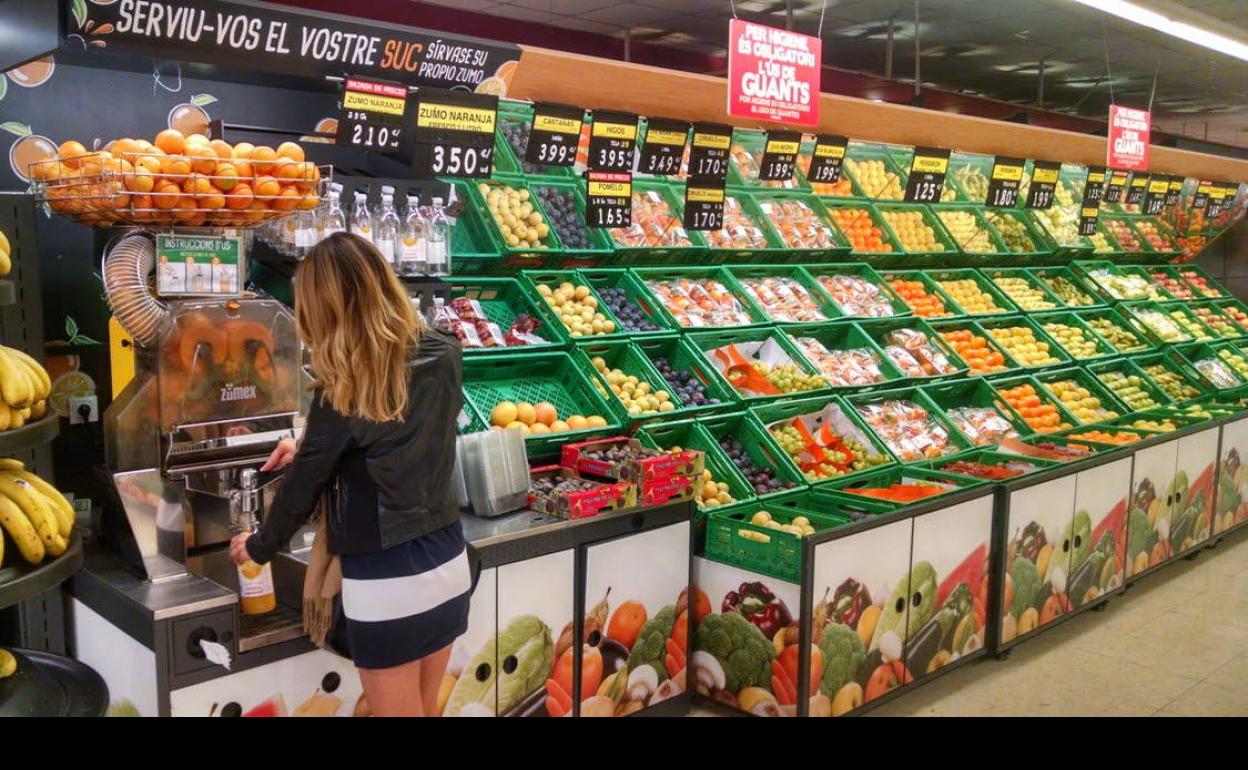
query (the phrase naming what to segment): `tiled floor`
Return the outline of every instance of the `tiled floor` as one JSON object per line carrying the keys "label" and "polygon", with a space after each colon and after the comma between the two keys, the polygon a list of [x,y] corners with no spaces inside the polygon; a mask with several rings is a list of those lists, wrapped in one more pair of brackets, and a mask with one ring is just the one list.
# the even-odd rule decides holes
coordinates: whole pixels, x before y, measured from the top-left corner
{"label": "tiled floor", "polygon": [[1178,562],[1140,580],[1122,596],[1111,599],[1104,611],[1085,613],[1013,649],[1007,661],[987,659],[966,666],[870,712],[879,716],[1077,716],[1119,715],[1248,716],[1248,531],[1240,531],[1194,560]]}

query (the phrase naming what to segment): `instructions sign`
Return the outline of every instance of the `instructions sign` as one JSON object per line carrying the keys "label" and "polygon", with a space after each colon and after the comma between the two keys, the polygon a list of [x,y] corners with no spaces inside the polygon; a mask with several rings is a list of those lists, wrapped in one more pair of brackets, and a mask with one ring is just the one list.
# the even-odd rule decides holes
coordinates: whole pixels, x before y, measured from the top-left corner
{"label": "instructions sign", "polygon": [[728,114],[735,117],[808,126],[818,125],[822,46],[819,38],[733,18],[729,29]]}
{"label": "instructions sign", "polygon": [[240,292],[240,264],[242,253],[242,238],[237,236],[208,236],[157,234],[156,241],[158,262],[157,277],[157,293],[162,296],[213,296],[236,295]]}

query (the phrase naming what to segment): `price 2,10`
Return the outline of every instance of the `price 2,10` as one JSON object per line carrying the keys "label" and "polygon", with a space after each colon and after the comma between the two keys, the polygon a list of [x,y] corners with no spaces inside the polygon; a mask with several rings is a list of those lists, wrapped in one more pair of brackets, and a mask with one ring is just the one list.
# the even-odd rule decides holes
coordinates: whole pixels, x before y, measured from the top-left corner
{"label": "price 2,10", "polygon": [[400,139],[401,132],[400,128],[383,125],[366,124],[356,123],[353,127],[351,138],[352,146],[370,148],[383,147],[397,147]]}
{"label": "price 2,10", "polygon": [[590,225],[594,227],[618,228],[631,224],[631,206],[627,202],[621,205],[612,205],[591,207],[589,211],[592,215]]}
{"label": "price 2,10", "polygon": [[489,176],[493,149],[489,147],[476,147],[435,145],[431,148],[430,161],[430,174],[457,177]]}
{"label": "price 2,10", "polygon": [[575,145],[563,143],[543,143],[538,146],[538,163],[549,165],[567,165],[575,156],[576,149]]}

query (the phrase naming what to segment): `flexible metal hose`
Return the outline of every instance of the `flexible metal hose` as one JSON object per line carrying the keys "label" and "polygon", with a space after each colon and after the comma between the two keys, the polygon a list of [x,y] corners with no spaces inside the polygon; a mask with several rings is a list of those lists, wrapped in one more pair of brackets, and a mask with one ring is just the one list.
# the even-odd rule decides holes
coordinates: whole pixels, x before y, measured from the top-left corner
{"label": "flexible metal hose", "polygon": [[138,345],[150,348],[158,343],[161,331],[169,316],[168,307],[156,298],[151,288],[151,277],[156,265],[155,242],[149,233],[134,233],[124,237],[106,251],[102,271],[108,303],[113,314]]}

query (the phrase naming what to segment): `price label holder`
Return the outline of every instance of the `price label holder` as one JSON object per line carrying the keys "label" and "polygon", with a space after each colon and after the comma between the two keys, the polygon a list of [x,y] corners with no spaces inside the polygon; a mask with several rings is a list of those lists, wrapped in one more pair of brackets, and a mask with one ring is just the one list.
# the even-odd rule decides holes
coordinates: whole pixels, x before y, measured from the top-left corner
{"label": "price label holder", "polygon": [[766,136],[762,158],[760,162],[758,181],[788,181],[792,179],[800,147],[802,136],[800,132],[778,131],[769,131]]}
{"label": "price label holder", "polygon": [[1154,175],[1148,181],[1143,203],[1143,213],[1147,215],[1156,215],[1162,213],[1165,207],[1171,180],[1167,177],[1162,175]]}
{"label": "price label holder", "polygon": [[1110,178],[1104,194],[1104,201],[1110,203],[1116,203],[1120,201],[1128,180],[1129,173],[1125,170],[1113,169],[1110,173]]}
{"label": "price label holder", "polygon": [[725,124],[700,122],[694,124],[690,147],[690,156],[688,172],[691,177],[725,179],[728,171],[732,132],[732,128]]}
{"label": "price label holder", "polygon": [[843,163],[846,153],[848,141],[847,137],[831,135],[818,135],[807,174],[808,181],[820,184],[836,184],[840,180]]}
{"label": "price label holder", "polygon": [[406,85],[390,81],[349,76],[344,81],[341,105],[338,117],[337,146],[347,146],[389,154],[399,152],[402,137],[408,92]]}
{"label": "price label holder", "polygon": [[410,116],[412,141],[412,170],[419,175],[464,178],[488,178],[492,172],[498,100],[497,96],[435,89],[422,89],[419,94],[414,116]]}
{"label": "price label holder", "polygon": [[989,207],[1002,208],[1012,208],[1016,206],[1020,187],[1025,165],[1025,159],[999,156],[994,161],[986,196],[985,205]]}
{"label": "price label holder", "polygon": [[1145,175],[1137,173],[1132,178],[1126,192],[1125,203],[1129,205],[1140,205],[1143,201],[1149,180]]}
{"label": "price label holder", "polygon": [[1193,198],[1192,207],[1195,210],[1207,211],[1214,186],[1214,182],[1201,180],[1198,184],[1197,190]]}
{"label": "price label holder", "polygon": [[598,228],[616,228],[628,226],[631,222],[632,177],[630,172],[614,172],[588,171],[586,175],[587,179],[587,194],[586,221],[588,226]]}
{"label": "price label holder", "polygon": [[648,122],[645,137],[645,142],[641,152],[638,171],[647,174],[666,176],[679,174],[684,157],[684,151],[688,140],[689,126],[688,122],[659,118],[651,118]]}
{"label": "price label holder", "polygon": [[1169,207],[1177,204],[1181,194],[1184,182],[1184,177],[1170,177],[1168,181],[1168,187],[1165,198],[1165,205]]}
{"label": "price label holder", "polygon": [[934,203],[940,200],[948,165],[951,150],[916,146],[903,201],[911,203]]}
{"label": "price label holder", "polygon": [[593,121],[589,147],[588,170],[593,171],[630,172],[633,164],[633,155],[638,133],[638,118],[637,114],[600,110],[593,112]]}
{"label": "price label holder", "polygon": [[534,118],[525,152],[525,161],[540,165],[568,167],[574,165],[585,111],[577,107],[553,103],[536,103],[534,110]]}
{"label": "price label holder", "polygon": [[1050,208],[1055,198],[1055,193],[1059,179],[1061,164],[1056,162],[1042,161],[1034,161],[1031,183],[1025,205],[1029,209],[1035,209],[1046,210]]}
{"label": "price label holder", "polygon": [[1090,236],[1097,233],[1097,222],[1099,215],[1099,206],[1090,206],[1086,205],[1081,207],[1079,223],[1079,234],[1083,236]]}
{"label": "price label holder", "polygon": [[725,180],[721,178],[702,177],[689,179],[686,186],[683,221],[685,229],[701,231],[712,231],[722,229],[724,220]]}
{"label": "price label holder", "polygon": [[1222,184],[1216,184],[1211,188],[1210,199],[1206,213],[1210,219],[1216,218],[1229,210],[1233,201],[1233,192],[1235,188]]}
{"label": "price label holder", "polygon": [[1105,190],[1106,168],[1102,166],[1089,166],[1084,190],[1083,201],[1084,208],[1090,205],[1098,205],[1104,196]]}

